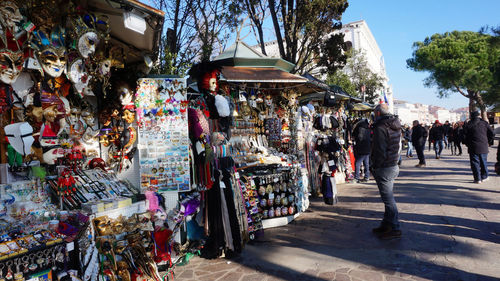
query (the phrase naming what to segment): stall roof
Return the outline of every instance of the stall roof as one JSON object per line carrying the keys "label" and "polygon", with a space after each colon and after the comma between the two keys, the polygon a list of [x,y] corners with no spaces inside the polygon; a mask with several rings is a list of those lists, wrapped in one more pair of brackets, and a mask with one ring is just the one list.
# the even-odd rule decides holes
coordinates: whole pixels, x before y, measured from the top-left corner
{"label": "stall roof", "polygon": [[249,67],[272,68],[276,68],[283,71],[289,72],[293,69],[295,65],[283,59],[279,58],[268,57],[255,50],[245,43],[239,40],[238,40],[223,52],[216,57],[213,61],[221,65],[233,66],[238,67]]}
{"label": "stall roof", "polygon": [[272,68],[252,67],[245,67],[223,66],[221,72],[221,80],[229,82],[252,83],[257,83],[261,82],[266,83],[306,83],[308,80],[298,75],[296,75],[283,71],[279,69]]}
{"label": "stall roof", "polygon": [[373,110],[373,108],[374,106],[368,103],[357,103],[353,105],[353,110],[360,111],[366,111]]}
{"label": "stall roof", "polygon": [[[141,60],[143,54],[150,54],[153,60],[157,57],[160,39],[162,33],[164,18],[164,12],[151,7],[136,0],[88,0],[87,4],[90,12],[108,15],[112,39],[128,46],[132,46],[133,53],[128,53],[127,61],[132,62]],[[124,24],[124,13],[129,11],[141,16],[146,20],[146,31],[142,34],[136,32],[126,28]]]}

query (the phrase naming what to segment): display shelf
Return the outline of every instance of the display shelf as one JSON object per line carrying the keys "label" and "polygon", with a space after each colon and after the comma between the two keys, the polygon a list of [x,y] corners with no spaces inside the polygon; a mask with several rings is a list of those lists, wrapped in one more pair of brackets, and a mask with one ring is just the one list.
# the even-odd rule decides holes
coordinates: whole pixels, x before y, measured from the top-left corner
{"label": "display shelf", "polygon": [[143,213],[147,210],[146,201],[140,201],[133,203],[130,205],[118,208],[107,210],[100,212],[94,213],[94,217],[108,216],[110,218],[114,219],[120,216],[121,215],[125,217],[129,217],[135,214],[139,213]]}
{"label": "display shelf", "polygon": [[287,216],[274,218],[270,219],[266,219],[262,220],[262,224],[264,229],[272,228],[277,227],[284,226],[286,225],[295,219],[301,214],[299,213],[294,214],[296,215],[291,215]]}

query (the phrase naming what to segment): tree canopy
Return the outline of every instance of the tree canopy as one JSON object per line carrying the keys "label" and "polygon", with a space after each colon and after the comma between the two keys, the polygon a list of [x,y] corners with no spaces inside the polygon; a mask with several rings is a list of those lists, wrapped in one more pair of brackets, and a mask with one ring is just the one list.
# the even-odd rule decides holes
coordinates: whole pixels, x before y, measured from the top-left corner
{"label": "tree canopy", "polygon": [[449,96],[452,92],[457,92],[469,99],[469,106],[471,111],[478,107],[481,109],[483,118],[486,119],[485,105],[482,95],[490,89],[495,80],[494,67],[497,64],[500,57],[500,52],[498,48],[492,48],[491,41],[491,35],[468,31],[455,31],[442,34],[435,34],[421,42],[415,42],[413,46],[414,50],[412,57],[407,60],[407,66],[411,69],[417,71],[426,71],[431,74],[424,80],[424,84],[429,87],[436,86],[440,97],[444,97]]}

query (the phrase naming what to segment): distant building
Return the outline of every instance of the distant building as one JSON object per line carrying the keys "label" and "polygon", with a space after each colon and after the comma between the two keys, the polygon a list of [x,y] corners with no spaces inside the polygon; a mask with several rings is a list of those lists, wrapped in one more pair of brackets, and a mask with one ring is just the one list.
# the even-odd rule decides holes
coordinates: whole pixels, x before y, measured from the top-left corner
{"label": "distant building", "polygon": [[448,121],[452,123],[460,121],[464,121],[468,116],[468,112],[467,108],[463,109],[449,110],[438,106],[426,105],[418,103],[412,104],[405,101],[399,100],[394,100],[394,114],[398,115],[402,123],[402,124],[406,124],[411,125],[414,120],[418,120],[422,124],[433,124],[437,119],[442,123]]}

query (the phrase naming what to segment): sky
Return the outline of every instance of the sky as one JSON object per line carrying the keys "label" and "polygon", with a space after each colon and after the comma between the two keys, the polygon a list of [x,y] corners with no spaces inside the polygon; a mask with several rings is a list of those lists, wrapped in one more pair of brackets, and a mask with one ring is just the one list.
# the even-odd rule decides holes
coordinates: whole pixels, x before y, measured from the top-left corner
{"label": "sky", "polygon": [[437,98],[437,89],[424,87],[423,81],[429,74],[424,72],[414,72],[406,67],[406,60],[412,56],[412,44],[416,41],[423,41],[426,37],[436,33],[442,33],[455,30],[464,31],[477,31],[484,26],[500,26],[500,0],[402,0],[349,0],[349,6],[341,19],[344,24],[359,20],[365,20],[376,40],[383,54],[386,66],[386,70],[395,98],[413,103],[419,103],[440,106],[450,109],[468,106],[468,100],[458,93],[452,95],[448,98]]}

